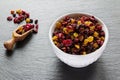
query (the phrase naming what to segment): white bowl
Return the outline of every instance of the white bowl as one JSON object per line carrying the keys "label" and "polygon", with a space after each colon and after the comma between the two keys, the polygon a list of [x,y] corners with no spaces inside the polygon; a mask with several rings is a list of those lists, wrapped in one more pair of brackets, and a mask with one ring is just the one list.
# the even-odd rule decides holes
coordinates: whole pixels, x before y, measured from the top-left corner
{"label": "white bowl", "polygon": [[80,68],[83,67],[87,66],[93,63],[94,62],[102,55],[108,41],[108,36],[109,38],[108,31],[108,30],[106,26],[103,22],[102,20],[95,16],[94,17],[100,22],[103,27],[103,29],[105,33],[105,40],[102,46],[98,49],[97,50],[86,55],[74,55],[66,53],[61,50],[53,43],[52,39],[52,35],[55,27],[55,23],[60,20],[64,18],[65,16],[69,16],[74,17],[86,15],[84,16],[93,16],[91,14],[85,13],[69,13],[71,14],[66,14],[61,16],[54,21],[50,28],[49,32],[49,36],[50,42],[55,53],[58,58],[63,62],[72,67]]}

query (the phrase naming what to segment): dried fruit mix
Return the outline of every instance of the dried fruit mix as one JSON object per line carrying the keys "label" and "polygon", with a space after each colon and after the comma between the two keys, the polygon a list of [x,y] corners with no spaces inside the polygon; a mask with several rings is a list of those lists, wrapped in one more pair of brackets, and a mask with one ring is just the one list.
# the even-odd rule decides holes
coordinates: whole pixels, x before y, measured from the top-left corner
{"label": "dried fruit mix", "polygon": [[56,26],[52,36],[52,39],[55,45],[60,49],[66,53],[80,55],[85,55],[90,53],[96,50],[102,46],[104,42],[105,37],[105,33],[102,28],[102,26],[94,16],[83,16],[75,18],[73,17],[65,16],[67,17],[65,17],[61,20],[57,22],[56,21]]}

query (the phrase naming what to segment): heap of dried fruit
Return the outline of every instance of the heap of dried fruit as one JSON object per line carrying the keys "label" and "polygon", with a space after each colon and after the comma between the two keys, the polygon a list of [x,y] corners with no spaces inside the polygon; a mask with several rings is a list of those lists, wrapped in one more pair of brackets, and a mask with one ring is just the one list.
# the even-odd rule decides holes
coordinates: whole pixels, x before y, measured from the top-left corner
{"label": "heap of dried fruit", "polygon": [[54,31],[53,34],[52,39],[54,43],[58,48],[67,53],[72,54],[83,55],[88,54],[96,50],[102,46],[104,42],[105,37],[105,33],[102,29],[102,26],[94,16],[81,16],[76,18],[67,16],[65,17],[61,20],[57,22],[56,21],[56,26]]}
{"label": "heap of dried fruit", "polygon": [[18,31],[17,29],[18,34],[21,34],[31,29],[32,28],[35,28],[33,30],[35,31],[33,32],[38,32],[38,20],[35,20],[33,24],[33,19],[30,19],[30,14],[27,12],[23,10],[19,9],[15,11],[13,10],[10,11],[10,12],[12,16],[8,16],[7,19],[8,21],[12,21],[12,19],[15,24],[19,24],[24,21],[26,22],[26,25],[23,25],[23,28],[20,28]]}

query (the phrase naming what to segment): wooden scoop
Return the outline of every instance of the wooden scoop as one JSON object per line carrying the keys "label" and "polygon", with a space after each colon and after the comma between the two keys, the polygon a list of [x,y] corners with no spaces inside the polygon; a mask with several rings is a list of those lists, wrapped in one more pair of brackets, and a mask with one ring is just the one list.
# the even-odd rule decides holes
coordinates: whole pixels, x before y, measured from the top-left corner
{"label": "wooden scoop", "polygon": [[29,30],[22,34],[18,34],[16,31],[21,27],[23,26],[20,26],[12,32],[12,38],[9,40],[4,42],[4,47],[8,50],[12,50],[14,46],[17,41],[21,41],[25,39],[33,30],[33,28]]}

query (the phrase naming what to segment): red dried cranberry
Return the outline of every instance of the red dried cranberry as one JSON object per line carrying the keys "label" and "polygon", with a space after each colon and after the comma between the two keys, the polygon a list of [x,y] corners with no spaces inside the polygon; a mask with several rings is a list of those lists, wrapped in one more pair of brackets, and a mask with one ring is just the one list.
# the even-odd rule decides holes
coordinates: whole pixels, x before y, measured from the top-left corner
{"label": "red dried cranberry", "polygon": [[79,50],[75,48],[73,48],[72,51],[73,54],[79,54]]}
{"label": "red dried cranberry", "polygon": [[105,36],[105,32],[103,31],[101,31],[100,34],[100,36]]}
{"label": "red dried cranberry", "polygon": [[98,31],[101,31],[102,30],[102,26],[100,25],[96,27]]}
{"label": "red dried cranberry", "polygon": [[67,52],[67,48],[65,47],[61,48],[62,51]]}
{"label": "red dried cranberry", "polygon": [[67,15],[64,19],[65,21],[70,19],[69,15],[68,17]]}
{"label": "red dried cranberry", "polygon": [[29,18],[30,17],[29,13],[25,13],[24,17],[25,15],[25,18]]}
{"label": "red dried cranberry", "polygon": [[63,24],[61,25],[65,25],[64,26],[69,22],[66,21],[61,23]]}
{"label": "red dried cranberry", "polygon": [[38,26],[39,28],[38,24],[36,24],[33,31],[36,33],[38,32]]}
{"label": "red dried cranberry", "polygon": [[12,21],[12,17],[10,16],[8,16],[7,19],[8,21]]}
{"label": "red dried cranberry", "polygon": [[89,17],[92,22],[94,23],[98,22],[97,21],[94,16],[90,16],[92,17]]}
{"label": "red dried cranberry", "polygon": [[67,47],[72,45],[72,43],[73,43],[71,39],[67,39],[62,41],[63,45]]}
{"label": "red dried cranberry", "polygon": [[100,41],[100,46],[102,46],[104,42],[105,41]]}
{"label": "red dried cranberry", "polygon": [[89,29],[87,27],[84,31],[85,34],[88,34],[89,33]]}
{"label": "red dried cranberry", "polygon": [[31,28],[30,27],[26,25],[24,28],[26,32],[27,31]]}
{"label": "red dried cranberry", "polygon": [[22,10],[21,14],[24,15],[26,14],[26,12]]}
{"label": "red dried cranberry", "polygon": [[74,40],[75,43],[78,43],[79,41],[78,37],[77,39],[76,37]]}
{"label": "red dried cranberry", "polygon": [[22,15],[17,18],[22,22],[24,20],[24,16]]}
{"label": "red dried cranberry", "polygon": [[18,20],[17,18],[14,18],[14,22],[15,24],[19,21]]}
{"label": "red dried cranberry", "polygon": [[66,38],[65,37],[63,33],[58,33],[58,38],[62,39]]}
{"label": "red dried cranberry", "polygon": [[100,39],[99,41],[98,39],[97,42],[100,46],[101,42]]}

